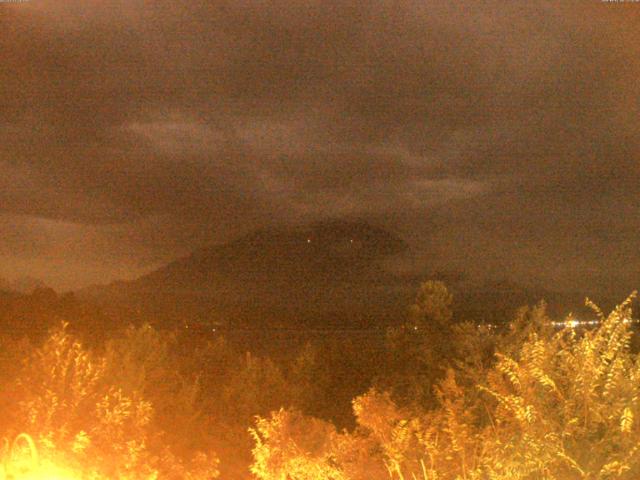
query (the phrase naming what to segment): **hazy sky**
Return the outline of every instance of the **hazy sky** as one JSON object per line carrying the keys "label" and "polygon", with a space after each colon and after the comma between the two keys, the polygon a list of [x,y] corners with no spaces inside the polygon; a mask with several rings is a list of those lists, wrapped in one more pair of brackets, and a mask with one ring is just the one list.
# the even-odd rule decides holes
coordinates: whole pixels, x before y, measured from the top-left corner
{"label": "hazy sky", "polygon": [[131,277],[189,251],[269,223],[333,217],[366,218],[403,236],[417,251],[415,262],[466,271],[474,275],[506,277],[565,289],[640,288],[640,126],[640,3],[602,3],[598,1],[365,1],[361,0],[181,1],[32,0],[0,7],[0,276],[37,275],[59,289]]}

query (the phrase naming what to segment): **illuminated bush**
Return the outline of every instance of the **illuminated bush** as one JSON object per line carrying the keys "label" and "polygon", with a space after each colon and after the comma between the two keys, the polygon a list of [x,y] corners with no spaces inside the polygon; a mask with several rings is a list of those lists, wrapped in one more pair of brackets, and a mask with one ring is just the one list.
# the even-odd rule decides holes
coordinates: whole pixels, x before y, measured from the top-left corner
{"label": "illuminated bush", "polygon": [[[477,386],[459,384],[456,378],[461,372],[450,369],[436,389],[437,407],[422,411],[410,404],[406,409],[396,405],[389,395],[373,390],[353,402],[359,427],[352,433],[338,434],[328,425],[282,411],[268,419],[259,419],[255,433],[256,443],[253,471],[263,480],[307,479],[295,470],[299,465],[305,471],[330,472],[315,478],[373,479],[473,480],[604,479],[636,480],[640,474],[640,359],[630,349],[630,299],[605,318],[600,312],[601,322],[596,329],[578,334],[570,328],[557,332],[522,323],[523,316],[496,344],[503,345],[506,337],[510,340],[509,348],[498,352],[494,362],[483,368]],[[534,311],[531,320],[542,320],[541,311]],[[308,437],[316,439],[309,446]]]}
{"label": "illuminated bush", "polygon": [[[34,439],[42,458],[53,460],[89,478],[151,479],[172,474],[177,478],[214,478],[217,474],[217,459],[213,456],[195,455],[192,462],[185,462],[174,456],[168,446],[150,449],[151,440],[159,439],[162,432],[152,427],[154,411],[153,405],[142,396],[144,392],[134,388],[123,389],[119,383],[130,386],[132,382],[131,376],[124,378],[116,372],[108,357],[99,356],[87,350],[67,332],[66,324],[52,333],[42,346],[31,353],[13,389],[13,397],[18,399],[12,414],[10,435],[26,432]],[[180,421],[182,413],[175,411],[176,422]]]}
{"label": "illuminated bush", "polygon": [[305,480],[315,480],[320,478],[330,480],[341,480],[346,479],[340,470],[332,466],[332,442],[336,434],[335,429],[329,424],[320,420],[306,417],[295,411],[280,410],[271,414],[270,419],[258,419],[256,428],[251,430],[257,445],[253,450],[255,461],[250,470],[260,479]]}

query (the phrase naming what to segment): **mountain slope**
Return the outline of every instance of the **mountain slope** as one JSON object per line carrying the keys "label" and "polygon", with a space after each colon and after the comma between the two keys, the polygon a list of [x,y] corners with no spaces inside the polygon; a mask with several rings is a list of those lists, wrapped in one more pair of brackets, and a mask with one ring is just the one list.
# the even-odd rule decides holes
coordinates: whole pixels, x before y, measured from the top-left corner
{"label": "mountain slope", "polygon": [[337,324],[350,326],[370,323],[371,317],[395,314],[388,306],[396,304],[397,291],[386,287],[397,284],[397,279],[383,268],[382,261],[406,248],[404,242],[386,231],[362,222],[328,221],[306,225],[260,230],[228,243],[202,249],[131,282],[123,282],[83,292],[105,303],[119,302],[134,305],[136,310],[162,318],[194,318],[206,322],[254,326],[279,325],[284,326]]}
{"label": "mountain slope", "polygon": [[388,260],[408,249],[403,241],[386,231],[363,222],[326,221],[305,225],[280,227],[256,231],[228,243],[204,248],[135,280],[87,289],[78,294],[108,308],[116,308],[121,311],[118,317],[138,321],[143,320],[175,326],[179,322],[197,322],[204,325],[223,325],[240,329],[341,327],[352,328],[377,328],[402,321],[420,283],[430,278],[443,278],[454,295],[454,312],[458,320],[498,323],[511,319],[518,307],[545,299],[549,304],[551,313],[561,317],[570,310],[583,315],[583,298],[539,288],[527,287],[505,280],[466,281],[463,274],[450,277],[426,272],[408,275],[393,274],[384,267]]}

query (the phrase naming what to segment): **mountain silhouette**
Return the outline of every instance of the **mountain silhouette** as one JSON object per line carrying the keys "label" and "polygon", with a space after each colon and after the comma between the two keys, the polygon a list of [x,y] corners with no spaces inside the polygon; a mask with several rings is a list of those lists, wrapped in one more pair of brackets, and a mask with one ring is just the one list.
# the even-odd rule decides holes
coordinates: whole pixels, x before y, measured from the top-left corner
{"label": "mountain silhouette", "polygon": [[116,283],[103,287],[93,287],[81,292],[104,304],[129,304],[138,312],[164,320],[177,319],[194,319],[204,323],[253,327],[279,326],[284,327],[341,325],[351,327],[379,323],[379,315],[387,316],[395,314],[389,307],[396,302],[398,279],[384,268],[383,261],[407,248],[403,241],[385,230],[363,222],[331,220],[309,224],[268,228],[253,232],[230,242],[201,249],[133,281]]}
{"label": "mountain silhouette", "polygon": [[80,298],[89,299],[103,308],[120,310],[115,317],[175,326],[180,322],[185,324],[246,329],[304,329],[315,328],[380,329],[404,320],[420,283],[428,279],[443,279],[454,295],[454,314],[457,321],[502,323],[511,319],[519,307],[546,300],[553,315],[560,318],[570,311],[584,315],[583,298],[503,280],[468,281],[462,272],[446,274],[427,271],[410,274],[393,273],[384,266],[409,249],[404,241],[384,229],[362,222],[333,220],[301,225],[272,227],[252,232],[229,242],[201,249],[132,281],[122,281],[77,292]]}

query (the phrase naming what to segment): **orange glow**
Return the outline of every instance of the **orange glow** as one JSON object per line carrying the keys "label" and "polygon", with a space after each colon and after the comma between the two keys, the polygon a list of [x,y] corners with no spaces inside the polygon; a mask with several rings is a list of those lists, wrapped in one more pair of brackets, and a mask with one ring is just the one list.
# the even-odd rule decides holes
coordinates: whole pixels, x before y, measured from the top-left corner
{"label": "orange glow", "polygon": [[76,475],[66,469],[58,467],[54,465],[39,465],[36,469],[22,473],[16,473],[13,478],[17,480],[21,479],[28,480],[73,480],[83,478],[79,475]]}
{"label": "orange glow", "polygon": [[62,467],[47,459],[43,459],[39,458],[38,451],[32,438],[28,435],[23,433],[17,436],[13,443],[7,458],[3,462],[4,466],[1,471],[0,480],[11,478],[17,480],[72,480],[81,478],[81,475],[76,474],[69,469]]}

